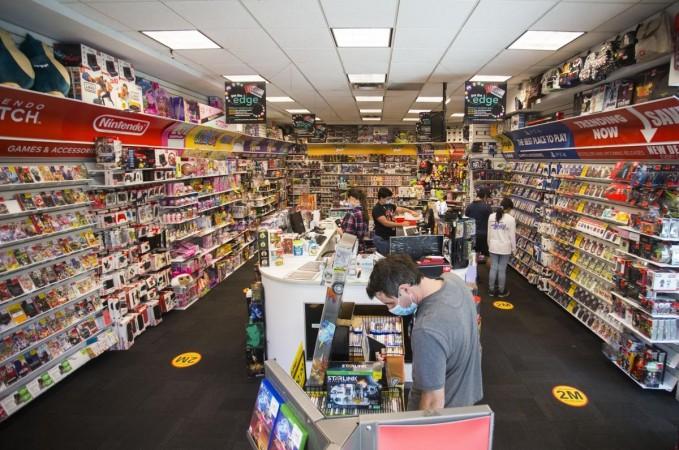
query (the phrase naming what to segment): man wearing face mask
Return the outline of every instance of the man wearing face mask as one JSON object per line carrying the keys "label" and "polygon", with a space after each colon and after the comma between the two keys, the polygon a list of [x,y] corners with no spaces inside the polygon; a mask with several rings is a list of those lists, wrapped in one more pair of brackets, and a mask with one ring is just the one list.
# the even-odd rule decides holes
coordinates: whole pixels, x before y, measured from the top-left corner
{"label": "man wearing face mask", "polygon": [[389,308],[392,314],[404,316],[417,313],[411,335],[411,344],[413,356],[413,384],[408,401],[408,410],[422,410],[449,407],[472,406],[483,398],[481,363],[481,355],[476,308],[471,292],[462,279],[451,273],[447,273],[436,279],[424,277],[410,257],[406,255],[391,255],[375,263],[366,291],[370,298],[375,297]]}
{"label": "man wearing face mask", "polygon": [[397,214],[409,213],[417,216],[416,212],[407,208],[398,207],[393,204],[393,193],[389,188],[381,187],[378,191],[378,201],[373,208],[372,212],[372,216],[374,223],[374,232],[373,241],[378,252],[385,256],[389,254],[389,241],[391,236],[395,236],[396,232],[396,228],[402,227],[406,224],[394,222],[394,216]]}

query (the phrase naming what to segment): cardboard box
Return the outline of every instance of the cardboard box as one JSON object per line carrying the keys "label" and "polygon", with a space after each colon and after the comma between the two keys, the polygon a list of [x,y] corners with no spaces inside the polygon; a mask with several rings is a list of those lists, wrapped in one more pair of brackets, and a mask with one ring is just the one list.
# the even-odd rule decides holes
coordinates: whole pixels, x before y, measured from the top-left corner
{"label": "cardboard box", "polygon": [[121,81],[125,81],[131,84],[136,84],[136,77],[134,69],[131,63],[122,59],[118,59],[118,76],[120,77]]}
{"label": "cardboard box", "polygon": [[53,48],[55,58],[66,67],[82,67],[94,72],[100,72],[103,68],[103,61],[101,52],[82,44],[68,44],[56,43]]}
{"label": "cardboard box", "polygon": [[101,57],[103,64],[101,72],[105,74],[112,78],[119,78],[118,67],[118,60],[114,57],[105,53],[101,52]]}
{"label": "cardboard box", "polygon": [[99,71],[95,71],[86,67],[69,67],[68,69],[71,80],[71,89],[69,93],[70,97],[86,102],[111,107],[118,108],[119,102],[117,97],[118,79],[114,80],[109,76]]}

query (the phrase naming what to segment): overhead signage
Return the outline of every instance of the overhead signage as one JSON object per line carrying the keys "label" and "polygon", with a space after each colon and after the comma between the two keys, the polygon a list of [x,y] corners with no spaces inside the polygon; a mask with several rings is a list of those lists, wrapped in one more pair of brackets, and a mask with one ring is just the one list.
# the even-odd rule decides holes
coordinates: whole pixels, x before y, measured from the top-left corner
{"label": "overhead signage", "polygon": [[325,143],[327,139],[327,125],[323,123],[315,122],[313,126],[313,134],[308,139],[308,143]]}
{"label": "overhead signage", "polygon": [[504,133],[511,141],[510,149],[516,158],[523,159],[593,159],[608,160],[631,159],[676,159],[679,155],[679,97],[669,97],[664,99],[657,100],[607,111],[524,128]]}
{"label": "overhead signage", "polygon": [[232,124],[241,124],[266,123],[266,82],[241,83],[231,82],[225,82],[225,118],[227,123]]}
{"label": "overhead signage", "polygon": [[432,122],[431,113],[427,112],[422,112],[424,113],[419,113],[419,120],[416,125],[416,138],[418,142],[431,142],[432,138]]}
{"label": "overhead signage", "polygon": [[293,114],[292,116],[293,130],[295,134],[300,137],[309,137],[314,135],[315,114]]}
{"label": "overhead signage", "polygon": [[493,122],[504,119],[507,89],[507,83],[474,82],[468,81],[465,84],[465,117],[469,122],[476,123],[484,123]]}

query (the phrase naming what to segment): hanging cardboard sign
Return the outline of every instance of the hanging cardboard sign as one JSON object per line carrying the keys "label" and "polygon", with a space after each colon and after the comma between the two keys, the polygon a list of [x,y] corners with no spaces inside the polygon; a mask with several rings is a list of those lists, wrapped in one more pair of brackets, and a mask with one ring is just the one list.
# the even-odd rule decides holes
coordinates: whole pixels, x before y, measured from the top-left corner
{"label": "hanging cardboard sign", "polygon": [[325,143],[327,139],[327,125],[323,123],[316,122],[313,126],[313,135],[308,138],[308,143]]}
{"label": "hanging cardboard sign", "polygon": [[469,122],[476,123],[484,123],[493,122],[504,119],[507,89],[507,83],[474,82],[468,81],[465,84],[465,117]]}
{"label": "hanging cardboard sign", "polygon": [[293,114],[292,117],[293,127],[294,133],[298,136],[314,136],[315,114]]}
{"label": "hanging cardboard sign", "polygon": [[243,83],[225,82],[225,117],[227,123],[232,124],[266,123],[266,83],[262,82]]}

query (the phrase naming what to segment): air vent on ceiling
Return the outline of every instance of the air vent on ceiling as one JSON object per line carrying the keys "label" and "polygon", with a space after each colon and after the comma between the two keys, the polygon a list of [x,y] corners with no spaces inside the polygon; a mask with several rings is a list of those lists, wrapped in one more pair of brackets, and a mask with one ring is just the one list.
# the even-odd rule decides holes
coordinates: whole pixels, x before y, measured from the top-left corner
{"label": "air vent on ceiling", "polygon": [[423,83],[390,83],[387,90],[398,91],[415,91],[419,92],[423,87]]}
{"label": "air vent on ceiling", "polygon": [[353,83],[351,84],[352,90],[361,91],[367,91],[384,90],[385,85],[383,84],[385,83]]}

